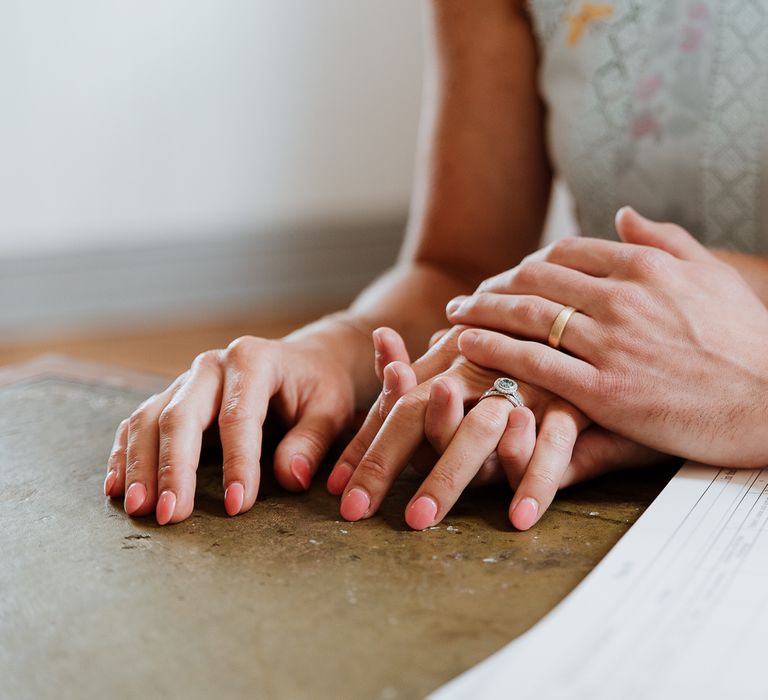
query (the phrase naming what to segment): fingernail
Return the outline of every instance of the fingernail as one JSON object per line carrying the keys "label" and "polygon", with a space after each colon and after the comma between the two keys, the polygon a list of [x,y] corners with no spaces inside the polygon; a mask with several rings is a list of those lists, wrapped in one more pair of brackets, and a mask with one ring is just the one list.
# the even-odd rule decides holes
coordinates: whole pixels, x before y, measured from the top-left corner
{"label": "fingernail", "polygon": [[383,369],[383,391],[388,393],[392,391],[397,383],[398,375],[396,370],[390,363]]}
{"label": "fingernail", "polygon": [[511,521],[515,528],[519,530],[527,530],[536,523],[539,511],[539,505],[537,501],[529,496],[521,500],[515,507],[511,514]]}
{"label": "fingernail", "polygon": [[110,497],[112,489],[116,480],[117,476],[116,471],[110,470],[107,475],[104,482],[104,492],[105,496]]}
{"label": "fingernail", "polygon": [[450,396],[450,391],[444,382],[437,378],[432,384],[430,391],[430,401],[441,406],[449,402]]}
{"label": "fingernail", "polygon": [[327,480],[327,490],[333,495],[340,495],[345,489],[347,484],[354,472],[354,468],[349,463],[343,463],[336,466],[332,471]]}
{"label": "fingernail", "polygon": [[467,296],[458,296],[453,299],[448,303],[446,307],[446,311],[447,315],[452,315],[456,313],[460,308],[463,303],[467,298]]}
{"label": "fingernail", "polygon": [[381,346],[381,329],[377,327],[372,333],[372,340],[374,345],[374,349],[379,353]]}
{"label": "fingernail", "polygon": [[146,500],[147,492],[145,486],[142,484],[137,482],[130,485],[125,494],[125,502],[124,507],[127,514],[131,515],[140,509]]}
{"label": "fingernail", "polygon": [[362,519],[366,514],[370,507],[370,499],[367,493],[362,490],[357,488],[352,488],[347,494],[341,502],[340,512],[343,518],[349,521],[356,521]]}
{"label": "fingernail", "polygon": [[405,518],[408,525],[412,528],[417,530],[421,530],[425,529],[433,524],[437,513],[437,504],[432,498],[425,496],[421,496],[407,509]]}
{"label": "fingernail", "polygon": [[295,479],[297,480],[305,491],[309,489],[311,481],[311,470],[307,459],[302,455],[294,455],[291,459],[289,465],[290,470]]}
{"label": "fingernail", "polygon": [[469,350],[477,343],[479,339],[479,335],[477,332],[470,330],[461,333],[458,343],[460,350],[465,351]]}
{"label": "fingernail", "polygon": [[174,513],[177,499],[175,494],[169,490],[164,490],[160,496],[156,508],[156,518],[159,525],[165,525],[170,521]]}
{"label": "fingernail", "polygon": [[239,482],[233,482],[226,488],[224,498],[225,510],[229,516],[234,516],[240,513],[243,505],[244,497],[244,486]]}
{"label": "fingernail", "polygon": [[520,407],[516,407],[511,410],[508,416],[508,420],[507,424],[509,428],[516,431],[520,431],[528,426],[530,413],[524,408]]}

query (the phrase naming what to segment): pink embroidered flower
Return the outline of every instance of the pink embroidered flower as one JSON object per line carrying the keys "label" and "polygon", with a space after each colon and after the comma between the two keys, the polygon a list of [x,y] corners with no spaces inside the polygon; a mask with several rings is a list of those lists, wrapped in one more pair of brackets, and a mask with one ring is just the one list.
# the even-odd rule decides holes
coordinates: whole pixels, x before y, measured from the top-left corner
{"label": "pink embroidered flower", "polygon": [[657,74],[641,79],[638,84],[635,91],[636,96],[641,99],[649,99],[655,96],[659,91],[663,84],[663,80],[661,76]]}
{"label": "pink embroidered flower", "polygon": [[644,112],[635,117],[632,127],[632,137],[637,140],[649,135],[655,136],[657,138],[661,138],[661,126],[655,117],[651,112]]}
{"label": "pink embroidered flower", "polygon": [[684,51],[694,51],[699,48],[705,31],[700,27],[686,26],[683,31],[683,37],[680,44],[680,48]]}

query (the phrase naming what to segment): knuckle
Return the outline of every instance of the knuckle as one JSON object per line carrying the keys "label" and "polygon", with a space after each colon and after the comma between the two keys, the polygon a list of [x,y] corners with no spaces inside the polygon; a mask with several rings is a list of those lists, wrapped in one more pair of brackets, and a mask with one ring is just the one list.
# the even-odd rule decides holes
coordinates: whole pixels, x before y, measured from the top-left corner
{"label": "knuckle", "polygon": [[532,326],[540,322],[544,314],[544,304],[540,301],[528,298],[522,298],[518,301],[515,309],[519,318],[525,325]]}
{"label": "knuckle", "polygon": [[218,419],[218,424],[220,428],[225,429],[237,427],[242,425],[253,419],[253,415],[248,410],[241,402],[236,400],[227,401],[222,407]]}
{"label": "knuckle", "polygon": [[126,463],[126,481],[131,482],[135,480],[146,471],[145,468],[145,462],[139,456],[131,456]]}
{"label": "knuckle", "polygon": [[415,419],[422,409],[425,403],[421,397],[414,392],[409,392],[400,397],[394,404],[392,411],[408,419],[412,417]]}
{"label": "knuckle", "polygon": [[540,261],[529,261],[519,266],[515,276],[518,283],[523,286],[536,286],[541,282],[545,275],[545,267]]}
{"label": "knuckle", "polygon": [[149,423],[151,422],[145,405],[142,405],[133,412],[128,419],[128,428],[130,433],[137,433],[141,432],[148,427]]}
{"label": "knuckle", "polygon": [[549,493],[556,492],[559,487],[559,480],[555,473],[548,470],[537,470],[531,472],[529,476],[529,484],[532,483],[536,487],[538,487],[537,490]]}
{"label": "knuckle", "polygon": [[509,440],[504,440],[497,446],[497,453],[501,461],[506,464],[513,465],[520,464],[523,460],[523,448],[518,442]]}
{"label": "knuckle", "polygon": [[387,484],[390,480],[390,469],[377,453],[373,451],[369,451],[361,461],[355,476],[359,474],[360,482],[375,482],[379,484]]}
{"label": "knuckle", "polygon": [[569,236],[560,239],[552,243],[548,248],[545,258],[547,260],[556,258],[561,259],[570,255],[573,253],[576,244],[574,238]]}
{"label": "knuckle", "polygon": [[257,353],[264,349],[270,342],[266,340],[252,336],[241,336],[230,343],[226,350],[226,357],[228,362],[235,364],[249,364]]}
{"label": "knuckle", "polygon": [[[219,351],[213,350],[208,350],[196,356],[192,364],[192,368],[206,368],[219,366]],[[185,377],[182,374],[182,382]]]}
{"label": "knuckle", "polygon": [[171,462],[167,462],[160,465],[157,472],[158,480],[161,484],[174,483],[178,483],[184,475],[184,469],[178,464]]}
{"label": "knuckle", "polygon": [[118,464],[122,462],[125,458],[126,454],[126,449],[122,446],[115,447],[110,453],[108,460],[108,465]]}
{"label": "knuckle", "polygon": [[570,431],[559,428],[550,428],[541,432],[539,436],[539,440],[550,449],[555,452],[563,455],[571,453],[574,442],[574,436]]}
{"label": "knuckle", "polygon": [[178,403],[171,403],[164,408],[161,412],[158,419],[158,425],[162,433],[172,432],[182,424],[186,415],[184,410]]}
{"label": "knuckle", "polygon": [[525,364],[525,369],[534,377],[547,375],[553,371],[552,358],[543,347],[537,348],[535,352],[528,353],[520,358],[520,362]]}
{"label": "knuckle", "polygon": [[664,273],[668,268],[672,257],[664,251],[653,248],[643,248],[633,253],[630,265],[630,270],[637,275],[643,277],[653,276]]}
{"label": "knuckle", "polygon": [[439,469],[435,468],[430,474],[429,479],[432,488],[439,493],[444,494],[448,493],[455,494],[462,490],[462,484],[459,483],[457,476],[454,472],[444,469]]}
{"label": "knuckle", "polygon": [[498,439],[506,422],[506,414],[499,410],[500,406],[487,406],[487,404],[498,404],[502,401],[507,402],[502,398],[493,397],[479,403],[475,409],[469,413],[465,419],[468,429],[479,439],[484,441],[489,440]]}
{"label": "knuckle", "polygon": [[306,451],[310,452],[311,455],[319,457],[323,455],[326,449],[327,437],[327,432],[323,432],[319,428],[312,426],[308,426],[302,429],[301,438],[305,446]]}

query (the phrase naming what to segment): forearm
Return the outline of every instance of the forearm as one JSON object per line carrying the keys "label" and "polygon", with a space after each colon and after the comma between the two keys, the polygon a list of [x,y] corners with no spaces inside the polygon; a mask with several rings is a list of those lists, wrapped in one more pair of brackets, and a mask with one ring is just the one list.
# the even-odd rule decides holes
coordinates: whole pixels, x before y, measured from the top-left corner
{"label": "forearm", "polygon": [[761,300],[768,306],[768,257],[751,255],[731,251],[719,250],[714,250],[713,253],[721,260],[736,269],[742,276]]}
{"label": "forearm", "polygon": [[364,404],[378,392],[373,365],[371,330],[385,324],[400,332],[414,358],[422,353],[432,332],[446,325],[445,305],[454,295],[471,293],[482,280],[515,265],[538,246],[552,179],[544,139],[544,108],[537,91],[537,48],[522,0],[491,0],[471,7],[461,0],[431,0],[426,30],[427,52],[420,142],[409,222],[399,264],[365,290],[347,311],[326,318],[290,337],[331,344],[335,355],[353,373],[359,404]]}

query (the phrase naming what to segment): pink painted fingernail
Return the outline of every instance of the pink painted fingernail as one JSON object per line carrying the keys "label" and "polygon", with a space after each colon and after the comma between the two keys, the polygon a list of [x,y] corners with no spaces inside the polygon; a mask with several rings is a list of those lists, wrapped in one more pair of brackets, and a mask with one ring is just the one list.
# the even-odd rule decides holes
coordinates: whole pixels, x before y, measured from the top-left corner
{"label": "pink painted fingernail", "polygon": [[156,518],[159,525],[165,525],[170,521],[174,513],[177,499],[175,493],[169,490],[164,490],[160,496],[156,508]]}
{"label": "pink painted fingernail", "polygon": [[343,499],[341,503],[340,510],[342,517],[349,521],[356,521],[362,519],[366,514],[370,507],[370,499],[367,493],[362,490],[357,488],[352,488]]}
{"label": "pink painted fingernail", "polygon": [[299,454],[292,457],[289,464],[290,471],[294,477],[299,483],[305,491],[309,489],[311,481],[311,469],[308,461],[304,456]]}
{"label": "pink painted fingernail", "polygon": [[145,501],[147,496],[147,492],[145,486],[142,484],[137,482],[130,485],[125,494],[125,502],[124,507],[127,514],[132,515],[141,508]]}
{"label": "pink painted fingernail", "polygon": [[117,477],[117,472],[113,470],[110,470],[107,475],[104,482],[104,493],[106,497],[110,497],[113,488]]}
{"label": "pink painted fingernail", "polygon": [[234,516],[240,513],[244,500],[244,486],[239,482],[233,482],[226,488],[224,498],[225,510],[229,516]]}
{"label": "pink painted fingernail", "polygon": [[345,489],[347,484],[354,472],[354,468],[349,463],[343,463],[336,466],[332,471],[327,480],[327,490],[333,495],[340,495]]}
{"label": "pink painted fingernail", "polygon": [[437,513],[438,508],[436,502],[431,498],[426,496],[422,496],[415,500],[406,511],[405,520],[412,529],[421,530],[425,529],[433,524]]}
{"label": "pink painted fingernail", "polygon": [[536,523],[540,507],[538,502],[534,499],[530,497],[525,497],[515,507],[510,516],[511,521],[515,528],[522,531],[530,528]]}

